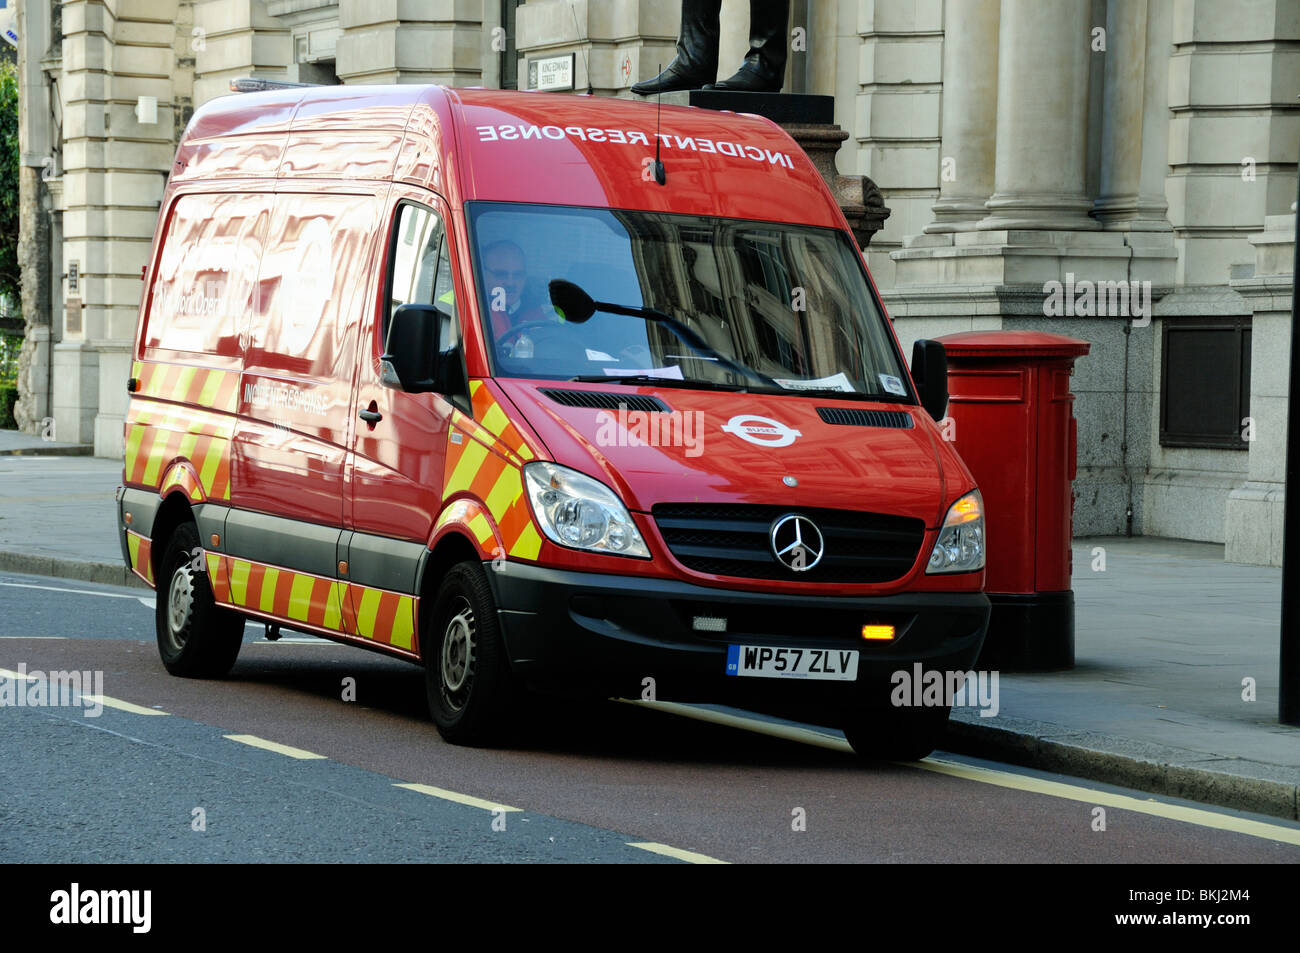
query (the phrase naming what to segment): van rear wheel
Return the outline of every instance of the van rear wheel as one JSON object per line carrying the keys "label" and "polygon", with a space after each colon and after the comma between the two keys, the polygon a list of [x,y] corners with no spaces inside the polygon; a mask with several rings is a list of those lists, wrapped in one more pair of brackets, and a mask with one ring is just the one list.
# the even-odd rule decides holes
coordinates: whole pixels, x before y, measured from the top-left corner
{"label": "van rear wheel", "polygon": [[193,523],[183,523],[173,532],[164,551],[156,594],[156,635],[162,662],[169,673],[176,676],[198,678],[218,678],[227,674],[235,663],[241,646],[244,620],[238,613],[217,606],[211,590],[196,527]]}
{"label": "van rear wheel", "polygon": [[426,692],[431,715],[443,739],[457,745],[486,746],[500,743],[507,737],[521,692],[509,667],[489,583],[481,565],[470,561],[454,565],[443,579],[426,622],[422,625],[421,650],[426,676]]}
{"label": "van rear wheel", "polygon": [[868,761],[916,761],[925,758],[938,746],[945,733],[951,709],[947,706],[931,707],[904,707],[879,710],[863,710],[854,712],[846,718],[843,727],[846,738],[858,756]]}

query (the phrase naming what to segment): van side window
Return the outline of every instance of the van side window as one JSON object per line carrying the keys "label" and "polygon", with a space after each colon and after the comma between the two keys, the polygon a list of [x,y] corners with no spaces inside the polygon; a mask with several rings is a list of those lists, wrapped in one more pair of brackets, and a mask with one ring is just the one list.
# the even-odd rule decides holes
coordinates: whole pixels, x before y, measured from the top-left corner
{"label": "van side window", "polygon": [[386,343],[389,324],[397,308],[406,303],[434,304],[447,315],[440,337],[441,346],[445,349],[459,344],[459,328],[449,255],[443,223],[437,214],[425,208],[411,204],[402,204],[393,242],[389,308],[383,338]]}

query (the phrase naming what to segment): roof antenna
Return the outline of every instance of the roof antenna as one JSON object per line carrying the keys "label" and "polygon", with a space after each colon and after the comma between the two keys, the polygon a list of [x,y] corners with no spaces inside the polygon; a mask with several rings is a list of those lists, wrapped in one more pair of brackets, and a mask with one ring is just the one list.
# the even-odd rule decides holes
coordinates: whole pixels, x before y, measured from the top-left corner
{"label": "roof antenna", "polygon": [[[587,48],[583,46],[584,68],[588,80],[588,84],[586,94],[590,96],[594,95],[594,90],[591,81]],[[576,4],[571,4],[570,8],[579,40],[581,41],[583,37],[583,32],[578,22],[576,15]]]}
{"label": "roof antenna", "polygon": [[[655,181],[663,187],[666,183],[666,170],[660,158],[661,140],[659,132],[662,101],[662,88],[656,92],[656,149],[653,170]],[[662,64],[660,63],[658,72],[662,73]]]}

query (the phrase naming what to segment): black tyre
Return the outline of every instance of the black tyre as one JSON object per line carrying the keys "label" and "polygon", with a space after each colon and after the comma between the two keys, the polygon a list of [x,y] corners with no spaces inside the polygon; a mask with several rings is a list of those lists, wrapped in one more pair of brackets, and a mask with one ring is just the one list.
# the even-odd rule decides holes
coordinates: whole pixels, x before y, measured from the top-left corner
{"label": "black tyre", "polygon": [[431,715],[443,739],[457,745],[486,746],[500,743],[510,736],[522,691],[510,670],[487,577],[481,565],[465,561],[452,567],[444,577],[421,631],[421,649],[426,675],[426,692]]}
{"label": "black tyre", "polygon": [[939,745],[947,726],[951,707],[907,707],[855,712],[846,719],[843,728],[846,737],[856,754],[865,760],[878,761],[911,761],[920,760],[927,756]]}
{"label": "black tyre", "polygon": [[193,523],[184,523],[176,528],[166,545],[157,575],[156,608],[156,632],[161,659],[168,672],[175,676],[198,678],[219,678],[227,674],[238,658],[245,621],[238,613],[215,605],[201,551],[197,529]]}

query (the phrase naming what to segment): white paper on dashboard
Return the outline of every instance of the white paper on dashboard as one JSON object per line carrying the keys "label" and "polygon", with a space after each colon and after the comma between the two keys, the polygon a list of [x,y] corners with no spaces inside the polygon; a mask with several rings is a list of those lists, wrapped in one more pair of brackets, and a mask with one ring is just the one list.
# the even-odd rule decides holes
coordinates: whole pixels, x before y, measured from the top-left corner
{"label": "white paper on dashboard", "polygon": [[586,356],[589,361],[604,361],[617,362],[618,359],[602,351],[586,348]]}
{"label": "white paper on dashboard", "polygon": [[603,368],[604,374],[612,376],[641,376],[680,380],[684,379],[680,366],[673,365],[668,367],[643,369],[631,368]]}
{"label": "white paper on dashboard", "polygon": [[814,390],[829,389],[847,392],[856,392],[845,373],[841,372],[832,376],[813,380],[799,380],[775,379],[776,383],[787,389],[796,390]]}

